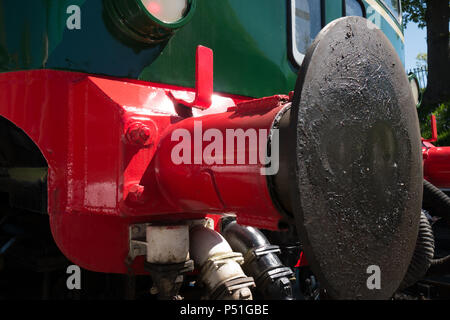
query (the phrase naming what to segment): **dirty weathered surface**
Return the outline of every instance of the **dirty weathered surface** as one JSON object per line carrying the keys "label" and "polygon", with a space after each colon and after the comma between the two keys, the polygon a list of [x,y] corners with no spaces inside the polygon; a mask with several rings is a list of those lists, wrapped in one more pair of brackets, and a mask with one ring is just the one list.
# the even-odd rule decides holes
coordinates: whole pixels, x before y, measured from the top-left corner
{"label": "dirty weathered surface", "polygon": [[[316,274],[332,298],[345,299],[389,299],[402,281],[412,257],[417,235],[422,196],[422,169],[419,126],[414,103],[405,72],[398,56],[386,37],[367,20],[357,17],[348,17],[334,21],[321,32],[307,53],[300,72],[292,109],[290,132],[295,135],[296,145],[291,152],[296,161],[291,180],[295,187],[292,194],[294,213],[307,258]],[[381,289],[369,290],[367,286],[368,275],[367,270],[372,264],[381,268]]]}

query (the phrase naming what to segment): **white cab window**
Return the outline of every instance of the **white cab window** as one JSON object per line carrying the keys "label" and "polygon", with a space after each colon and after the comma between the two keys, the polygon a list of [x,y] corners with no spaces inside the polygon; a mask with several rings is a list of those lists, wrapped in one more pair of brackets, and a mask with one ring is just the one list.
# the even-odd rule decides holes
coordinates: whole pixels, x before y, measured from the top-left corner
{"label": "white cab window", "polygon": [[307,49],[313,41],[316,36],[320,31],[322,26],[321,15],[321,0],[291,0],[291,11],[292,31],[292,35],[291,39],[292,43],[292,55],[298,65],[301,65],[302,62]]}
{"label": "white cab window", "polygon": [[345,8],[346,16],[358,16],[363,17],[364,15],[363,7],[362,7],[360,2],[357,0],[346,0],[345,3]]}

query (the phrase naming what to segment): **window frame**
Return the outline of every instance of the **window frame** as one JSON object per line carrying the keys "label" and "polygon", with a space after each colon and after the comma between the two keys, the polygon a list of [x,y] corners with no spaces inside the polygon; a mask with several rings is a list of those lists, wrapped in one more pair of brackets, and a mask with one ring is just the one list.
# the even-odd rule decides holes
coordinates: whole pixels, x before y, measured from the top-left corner
{"label": "window frame", "polygon": [[[296,26],[295,21],[296,0],[287,0],[287,12],[288,20],[287,18],[288,26],[287,30],[288,32],[288,55],[290,60],[294,67],[298,69],[301,65],[306,55],[301,53],[297,48],[295,29]],[[321,30],[324,26],[324,22],[325,12],[324,6],[325,2],[324,0],[320,0],[320,20]]]}
{"label": "window frame", "polygon": [[401,0],[396,0],[398,4],[399,10],[398,16],[393,10],[391,10],[390,6],[388,6],[385,0],[379,0],[383,5],[389,12],[397,21],[401,26],[402,24],[402,9]]}
{"label": "window frame", "polygon": [[[362,0],[354,0],[358,2],[361,7],[363,14],[362,18],[367,18],[366,9],[366,8]],[[342,16],[345,17],[347,16],[346,8],[346,4],[347,0],[342,0]]]}

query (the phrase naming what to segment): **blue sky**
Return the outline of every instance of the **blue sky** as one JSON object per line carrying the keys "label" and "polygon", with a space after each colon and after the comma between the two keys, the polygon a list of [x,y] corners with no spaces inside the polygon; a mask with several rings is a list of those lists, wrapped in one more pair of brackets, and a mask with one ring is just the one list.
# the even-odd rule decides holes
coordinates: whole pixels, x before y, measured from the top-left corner
{"label": "blue sky", "polygon": [[416,67],[416,60],[417,54],[422,53],[427,53],[426,32],[426,28],[422,29],[418,28],[417,24],[410,22],[407,26],[405,33],[405,48],[406,53],[405,66],[406,70]]}

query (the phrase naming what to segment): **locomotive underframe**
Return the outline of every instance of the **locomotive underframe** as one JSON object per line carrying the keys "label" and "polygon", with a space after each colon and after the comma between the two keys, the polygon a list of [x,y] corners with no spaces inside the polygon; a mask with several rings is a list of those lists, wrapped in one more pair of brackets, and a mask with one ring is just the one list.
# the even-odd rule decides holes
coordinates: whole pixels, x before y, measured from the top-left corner
{"label": "locomotive underframe", "polygon": [[[22,181],[30,181],[18,184],[22,189],[16,193],[10,190],[10,196],[33,194],[34,201],[12,201],[29,209],[42,212],[47,201],[50,224],[53,236],[61,251],[73,262],[88,270],[112,273],[128,273],[129,239],[128,234],[130,225],[155,221],[178,221],[193,220],[224,213],[236,215],[238,222],[266,229],[278,230],[282,217],[272,202],[265,176],[260,175],[261,164],[246,165],[244,169],[251,173],[243,176],[233,168],[214,177],[209,165],[201,165],[193,171],[194,177],[181,186],[175,179],[186,173],[167,159],[160,159],[155,166],[154,158],[160,141],[167,133],[168,128],[183,120],[193,109],[175,104],[168,94],[193,96],[194,92],[190,89],[133,81],[127,82],[115,79],[61,71],[41,70],[0,75],[0,86],[5,93],[0,102],[2,116],[20,129],[35,145],[28,143],[38,154],[39,161],[34,170],[22,169]],[[258,119],[250,125],[269,131],[274,117],[289,97],[277,97],[247,102],[244,107],[235,106],[247,100],[242,97],[213,95],[213,105],[206,111],[194,110],[188,121],[193,125],[195,120],[202,116],[203,125],[225,129],[230,127],[249,128],[248,118]],[[144,273],[142,257],[138,257],[132,267],[138,273]],[[133,138],[143,127],[146,131],[145,142]],[[194,199],[198,201],[194,206],[183,199]],[[33,159],[28,153],[23,153],[24,159]],[[161,157],[170,156],[170,152],[161,152]],[[153,172],[166,176],[157,178]],[[252,192],[254,197],[248,197],[248,192]],[[14,180],[7,179],[8,185]]]}

